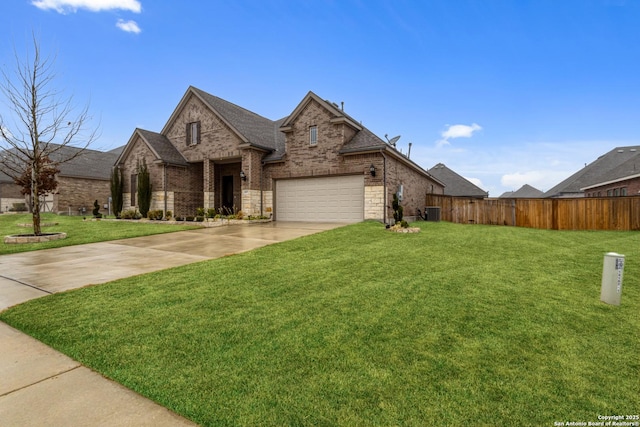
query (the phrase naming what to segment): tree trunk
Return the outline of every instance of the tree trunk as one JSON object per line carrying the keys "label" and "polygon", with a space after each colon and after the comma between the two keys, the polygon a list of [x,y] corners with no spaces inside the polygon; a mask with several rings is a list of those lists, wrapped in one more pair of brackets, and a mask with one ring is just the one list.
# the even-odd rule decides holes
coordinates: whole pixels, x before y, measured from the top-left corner
{"label": "tree trunk", "polygon": [[36,165],[37,162],[34,162],[31,172],[32,183],[31,190],[32,217],[33,221],[33,231],[36,236],[41,235],[40,206],[38,179],[39,173],[38,168]]}

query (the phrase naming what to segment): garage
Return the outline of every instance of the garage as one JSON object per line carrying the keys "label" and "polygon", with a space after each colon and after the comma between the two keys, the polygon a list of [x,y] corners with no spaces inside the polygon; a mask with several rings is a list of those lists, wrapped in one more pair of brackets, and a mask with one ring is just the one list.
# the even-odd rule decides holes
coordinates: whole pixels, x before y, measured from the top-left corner
{"label": "garage", "polygon": [[362,221],[364,217],[364,175],[359,175],[280,180],[276,181],[275,219],[281,221],[334,222],[354,223]]}

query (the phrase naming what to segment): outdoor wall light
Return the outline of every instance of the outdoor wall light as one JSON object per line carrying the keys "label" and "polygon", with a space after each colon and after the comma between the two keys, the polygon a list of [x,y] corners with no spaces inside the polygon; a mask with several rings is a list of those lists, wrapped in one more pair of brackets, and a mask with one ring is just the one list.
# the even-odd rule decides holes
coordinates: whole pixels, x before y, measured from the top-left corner
{"label": "outdoor wall light", "polygon": [[376,173],[375,165],[371,164],[369,169],[371,177],[375,177]]}
{"label": "outdoor wall light", "polygon": [[245,173],[241,169],[240,173],[240,177],[242,181],[246,181],[247,177]]}

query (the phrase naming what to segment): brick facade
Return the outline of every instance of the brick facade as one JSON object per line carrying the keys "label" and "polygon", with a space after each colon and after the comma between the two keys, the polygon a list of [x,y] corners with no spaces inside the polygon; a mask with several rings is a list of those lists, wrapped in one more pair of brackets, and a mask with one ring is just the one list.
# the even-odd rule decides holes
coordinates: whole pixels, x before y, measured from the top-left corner
{"label": "brick facade", "polygon": [[[189,164],[183,167],[170,166],[158,158],[148,143],[134,133],[119,164],[123,173],[125,209],[131,204],[131,177],[135,175],[138,163],[145,159],[150,173],[154,194],[152,209],[163,209],[166,201],[166,208],[178,216],[194,215],[197,207],[242,211],[247,215],[270,215],[274,210],[273,202],[276,181],[280,179],[320,177],[357,174],[364,176],[365,196],[364,218],[368,219],[387,220],[392,217],[391,202],[393,193],[402,185],[405,215],[410,218],[423,207],[425,195],[430,192],[442,194],[442,185],[380,139],[374,151],[351,153],[340,153],[344,146],[361,130],[360,126],[337,109],[311,94],[306,96],[279,130],[274,123],[273,132],[284,132],[285,154],[265,161],[271,150],[255,144],[239,133],[238,126],[251,132],[251,113],[227,104],[224,108],[229,115],[226,119],[190,87],[161,133],[180,153]],[[189,128],[191,123],[198,123],[200,141],[192,145]],[[312,144],[309,135],[311,126],[317,129],[317,143]],[[230,124],[230,116],[246,114],[234,127]],[[369,171],[372,164],[376,170],[375,177]]]}
{"label": "brick facade", "polygon": [[609,184],[591,188],[585,191],[585,197],[606,197],[629,196],[635,196],[640,195],[640,177]]}
{"label": "brick facade", "polygon": [[58,213],[76,215],[91,215],[93,210],[94,201],[97,200],[100,206],[100,213],[104,214],[108,214],[109,210],[104,208],[104,205],[108,205],[108,201],[110,196],[110,182],[105,180],[67,177],[58,177],[58,191],[54,194],[52,211]]}

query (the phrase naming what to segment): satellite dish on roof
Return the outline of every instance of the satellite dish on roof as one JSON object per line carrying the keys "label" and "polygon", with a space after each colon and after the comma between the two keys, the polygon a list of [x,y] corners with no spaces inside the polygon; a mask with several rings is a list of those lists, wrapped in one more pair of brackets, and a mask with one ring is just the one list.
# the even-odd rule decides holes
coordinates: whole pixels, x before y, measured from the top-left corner
{"label": "satellite dish on roof", "polygon": [[396,144],[398,140],[399,140],[401,136],[399,135],[394,137],[390,140],[389,141],[388,136],[389,135],[385,134],[385,137],[390,145],[394,147],[396,147]]}

